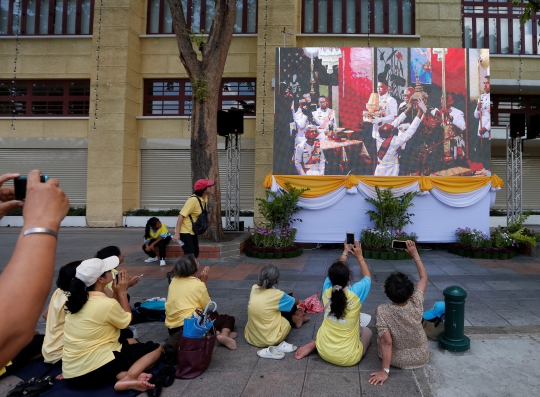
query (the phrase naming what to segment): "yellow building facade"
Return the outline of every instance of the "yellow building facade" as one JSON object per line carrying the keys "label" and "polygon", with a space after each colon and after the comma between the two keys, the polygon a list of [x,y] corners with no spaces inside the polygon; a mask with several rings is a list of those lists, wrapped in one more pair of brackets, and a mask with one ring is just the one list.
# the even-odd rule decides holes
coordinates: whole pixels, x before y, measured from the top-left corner
{"label": "yellow building facade", "polygon": [[[4,85],[0,100],[6,106],[0,115],[0,172],[22,171],[45,152],[55,154],[47,159],[50,169],[57,170],[74,192],[73,204],[87,205],[87,224],[94,227],[114,227],[122,225],[122,212],[144,206],[151,208],[180,207],[181,200],[168,198],[171,192],[154,201],[148,198],[154,191],[156,197],[169,188],[164,181],[181,177],[178,186],[189,186],[190,174],[188,157],[190,132],[189,117],[185,115],[148,114],[148,81],[186,79],[187,75],[179,59],[176,39],[164,27],[152,28],[149,7],[163,7],[165,0],[83,0],[83,5],[92,6],[91,34],[69,34],[70,13],[63,19],[65,33],[56,33],[52,27],[38,35],[13,30],[18,16],[27,26],[35,22],[17,11],[17,4],[27,12],[28,2],[15,0],[3,17],[0,13],[0,80]],[[243,18],[244,27],[233,37],[223,77],[231,81],[256,81],[254,113],[245,113],[242,147],[248,157],[244,166],[245,181],[242,209],[253,209],[254,197],[264,197],[262,182],[267,174],[272,172],[274,115],[272,80],[274,76],[276,47],[345,46],[400,47],[462,47],[464,42],[464,2],[452,0],[441,1],[423,0],[410,1],[413,31],[407,34],[373,33],[322,33],[306,32],[306,9],[317,3],[320,24],[325,8],[330,4],[336,7],[338,0],[247,0],[239,2],[250,14]],[[13,93],[5,90],[10,84],[37,81],[67,81],[88,81],[89,87],[84,113],[30,114],[18,108],[13,116]],[[515,97],[520,95],[533,97],[540,92],[540,65],[536,46],[532,54],[491,54],[492,93]],[[505,154],[504,126],[499,126],[492,142],[492,155],[501,161]],[[540,165],[540,150],[535,141],[527,141],[524,154],[531,167]],[[402,0],[372,0],[373,11],[391,9],[396,5],[402,5]],[[540,203],[535,207],[532,189],[525,208],[540,209]],[[74,30],[85,23],[73,19]],[[152,171],[160,183],[152,186]],[[173,150],[183,151],[183,156],[175,157]],[[72,2],[66,0],[63,4],[66,10]],[[244,26],[252,23],[251,32]],[[223,141],[218,148],[223,151]]]}

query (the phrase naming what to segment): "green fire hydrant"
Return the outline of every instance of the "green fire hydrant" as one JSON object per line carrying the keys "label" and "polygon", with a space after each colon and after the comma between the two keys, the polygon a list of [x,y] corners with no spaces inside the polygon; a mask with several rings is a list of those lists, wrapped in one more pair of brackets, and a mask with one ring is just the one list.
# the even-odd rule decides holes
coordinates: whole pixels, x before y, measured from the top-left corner
{"label": "green fire hydrant", "polygon": [[465,301],[468,293],[458,286],[451,286],[446,288],[443,292],[445,299],[445,331],[439,335],[439,346],[446,350],[454,352],[464,352],[470,349],[470,339],[464,335],[464,323]]}

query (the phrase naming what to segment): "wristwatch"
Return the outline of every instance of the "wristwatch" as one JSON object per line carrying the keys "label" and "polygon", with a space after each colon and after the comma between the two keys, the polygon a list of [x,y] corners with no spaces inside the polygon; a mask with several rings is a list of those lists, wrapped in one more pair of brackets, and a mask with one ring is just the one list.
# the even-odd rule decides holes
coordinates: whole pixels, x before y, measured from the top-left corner
{"label": "wristwatch", "polygon": [[382,368],[385,373],[389,374],[390,370],[389,368]]}

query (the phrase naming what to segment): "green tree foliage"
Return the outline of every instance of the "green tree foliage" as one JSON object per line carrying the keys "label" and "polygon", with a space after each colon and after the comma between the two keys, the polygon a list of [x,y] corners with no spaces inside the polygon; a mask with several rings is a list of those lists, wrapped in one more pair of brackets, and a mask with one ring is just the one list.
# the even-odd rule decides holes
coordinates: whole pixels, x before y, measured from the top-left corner
{"label": "green tree foliage", "polygon": [[[536,13],[540,11],[540,1],[538,0],[529,0],[525,2],[521,0],[512,0],[512,3],[519,6],[524,4],[523,9],[523,13],[521,17],[520,18],[520,22],[523,24],[531,19],[531,15]],[[538,24],[540,27],[540,20],[538,20]]]}

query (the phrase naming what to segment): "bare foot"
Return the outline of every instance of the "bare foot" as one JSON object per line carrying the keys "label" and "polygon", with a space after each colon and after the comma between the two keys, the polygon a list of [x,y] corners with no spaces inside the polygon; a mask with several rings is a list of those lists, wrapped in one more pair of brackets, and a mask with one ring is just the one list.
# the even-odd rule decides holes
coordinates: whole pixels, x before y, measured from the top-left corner
{"label": "bare foot", "polygon": [[142,381],[148,381],[154,375],[147,373],[142,372],[137,378],[137,380]]}
{"label": "bare foot", "polygon": [[237,332],[230,332],[229,337],[233,339],[236,339],[238,336]]}
{"label": "bare foot", "polygon": [[144,380],[120,380],[114,385],[115,390],[135,390],[143,392],[149,389],[152,389],[156,386]]}
{"label": "bare foot", "polygon": [[312,340],[312,341],[305,345],[297,349],[295,353],[295,358],[299,360],[307,356],[311,353],[316,349],[316,344],[315,340]]}
{"label": "bare foot", "polygon": [[62,380],[64,379],[63,374],[62,372],[61,374],[57,375],[55,379],[58,380]]}
{"label": "bare foot", "polygon": [[292,319],[294,324],[296,328],[300,328],[304,323],[309,321],[310,318],[309,317],[293,315]]}
{"label": "bare foot", "polygon": [[217,338],[218,342],[222,344],[228,348],[228,349],[235,350],[237,349],[236,342],[230,337],[219,334],[216,338]]}

